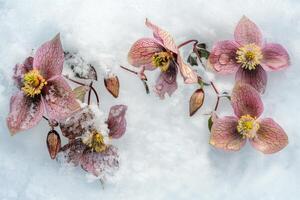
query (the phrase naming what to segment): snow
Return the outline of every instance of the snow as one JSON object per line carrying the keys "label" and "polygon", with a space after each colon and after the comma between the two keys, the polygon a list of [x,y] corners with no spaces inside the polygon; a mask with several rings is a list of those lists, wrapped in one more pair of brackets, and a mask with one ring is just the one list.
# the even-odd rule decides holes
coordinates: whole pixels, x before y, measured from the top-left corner
{"label": "snow", "polygon": [[[49,1],[43,0],[0,0],[0,102],[1,106],[0,163],[0,200],[22,200],[107,199],[170,199],[174,200],[185,199],[231,199],[262,199],[266,200],[281,199],[297,200],[300,195],[300,145],[299,101],[300,45],[300,5],[298,1],[270,0],[225,1],[211,0],[162,1],[106,0],[97,1],[67,0],[62,1],[56,0]],[[238,153],[228,153],[217,150],[208,145],[207,113],[213,108],[215,97],[213,91],[207,89],[205,106],[190,119],[188,113],[188,98],[197,87],[193,85],[185,85],[179,77],[178,89],[172,97],[162,101],[152,92],[149,96],[145,93],[143,84],[133,75],[119,68],[120,64],[127,66],[127,53],[133,42],[142,37],[151,36],[151,32],[143,25],[146,17],[170,32],[178,43],[194,38],[206,43],[210,49],[214,41],[232,38],[233,30],[241,15],[246,15],[260,26],[267,41],[283,44],[289,51],[291,58],[291,67],[285,71],[269,73],[267,91],[263,97],[265,108],[264,116],[271,116],[285,129],[289,137],[289,145],[282,151],[273,155],[263,155],[252,148],[249,144]],[[101,109],[106,117],[111,106],[117,104],[128,104],[127,117],[127,131],[121,139],[112,142],[119,149],[120,161],[120,169],[114,176],[107,179],[103,190],[100,183],[85,178],[86,174],[82,169],[66,167],[50,159],[46,148],[47,124],[44,120],[38,127],[11,137],[5,123],[9,107],[9,97],[15,90],[11,77],[14,65],[21,62],[42,43],[54,37],[60,31],[64,49],[74,52],[78,52],[97,69],[99,81],[95,84],[100,95]],[[115,99],[104,89],[103,78],[108,70],[118,75],[121,86],[119,98]],[[220,77],[209,74],[215,80],[220,90],[230,91],[233,81],[233,76]],[[229,104],[225,99],[221,101],[220,115],[232,114]],[[147,74],[150,87],[154,84],[158,72]],[[185,59],[191,48],[184,48]]]}

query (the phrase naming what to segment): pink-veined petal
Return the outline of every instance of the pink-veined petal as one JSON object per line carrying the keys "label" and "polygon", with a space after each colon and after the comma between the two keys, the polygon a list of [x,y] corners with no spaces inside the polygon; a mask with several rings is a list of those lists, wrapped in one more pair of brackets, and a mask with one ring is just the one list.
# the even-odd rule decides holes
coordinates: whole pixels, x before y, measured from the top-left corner
{"label": "pink-veined petal", "polygon": [[235,42],[234,41],[226,40],[227,41],[222,41],[218,42],[214,45],[212,50],[209,56],[209,63],[213,68],[215,71],[224,74],[228,74],[233,73],[237,71],[240,65],[236,61],[236,52],[238,48],[239,45]]}
{"label": "pink-veined petal", "polygon": [[21,88],[23,83],[22,83],[25,72],[26,73],[31,70],[32,70],[33,66],[33,57],[29,57],[25,59],[25,61],[21,64],[16,64],[16,67],[15,65],[14,70],[13,79],[18,88]]}
{"label": "pink-veined petal", "polygon": [[253,117],[259,117],[262,113],[264,109],[262,100],[261,99],[260,95],[257,90],[248,84],[240,83],[242,82],[237,82],[234,88],[233,89],[231,97],[231,103],[234,110],[235,116],[240,117],[247,114]]}
{"label": "pink-veined petal", "polygon": [[88,147],[83,143],[81,139],[76,139],[72,141],[71,141],[67,144],[62,147],[61,146],[60,152],[58,156],[58,158],[60,161],[64,161],[68,163],[72,163],[75,166],[79,165],[83,156],[83,153]]}
{"label": "pink-veined petal", "polygon": [[43,89],[42,94],[43,92],[43,101],[44,101],[47,113],[48,114],[50,119],[54,119],[55,120],[60,121],[70,116],[71,114],[80,109],[80,105],[79,104],[76,100],[75,96],[70,87],[64,79],[64,78],[60,76],[55,79],[51,80],[49,80],[47,84]]}
{"label": "pink-veined petal", "polygon": [[11,97],[10,104],[10,112],[7,118],[7,125],[12,135],[20,131],[26,130],[33,127],[37,125],[42,118],[42,117],[44,113],[44,107],[41,100],[39,96],[35,98],[34,99],[26,96],[25,95],[22,91],[19,91],[19,92]]}
{"label": "pink-veined petal", "polygon": [[160,41],[162,41],[161,42],[165,48],[177,54],[178,54],[178,49],[172,36],[166,31],[160,28],[156,25],[151,22],[147,19],[146,18],[146,23],[145,21],[146,26],[152,30],[153,32],[154,37]]}
{"label": "pink-veined petal", "polygon": [[125,115],[127,110],[127,106],[125,105],[115,105],[110,108],[110,110],[107,122],[109,131],[109,137],[116,139],[120,138],[125,132],[126,130],[126,122]]}
{"label": "pink-veined petal", "polygon": [[198,82],[198,78],[197,75],[194,70],[193,70],[185,63],[179,53],[177,56],[177,60],[178,66],[180,73],[183,78],[185,83],[187,84],[191,84],[196,83]]}
{"label": "pink-veined petal", "polygon": [[54,76],[59,75],[62,73],[63,64],[64,60],[64,53],[60,39],[60,35],[58,33],[53,39],[45,43],[38,48],[34,56],[33,64],[33,68],[39,70],[46,80],[50,79]]}
{"label": "pink-veined petal", "polygon": [[155,39],[149,38],[142,38],[135,42],[132,46],[128,54],[128,62],[132,65],[136,67],[140,67],[143,66],[148,70],[152,70],[156,69],[152,64],[152,57],[154,54],[159,52],[164,51],[164,49]]}
{"label": "pink-veined petal", "polygon": [[235,29],[234,34],[235,41],[242,45],[244,45],[254,43],[259,46],[262,46],[262,34],[260,30],[257,25],[248,18],[245,16],[244,15],[238,23]]}
{"label": "pink-veined petal", "polygon": [[263,93],[265,92],[265,90],[267,83],[267,74],[265,70],[259,65],[255,68],[257,69],[251,70],[245,69],[241,67],[240,67],[235,76],[235,80],[238,82],[249,84],[257,90],[258,92]]}
{"label": "pink-veined petal", "polygon": [[228,151],[237,151],[241,149],[245,144],[246,140],[242,138],[242,135],[237,132],[238,119],[236,117],[230,116],[225,116],[227,117],[219,118],[215,118],[211,129],[211,134],[209,143],[215,147],[218,148]]}
{"label": "pink-veined petal", "polygon": [[250,141],[253,147],[258,150],[266,154],[276,153],[277,152],[283,149],[288,143],[288,137],[284,130],[272,119],[270,118],[265,118],[260,121],[260,127],[258,131],[257,132],[257,137],[251,140]]}
{"label": "pink-veined petal", "polygon": [[284,47],[283,48],[280,44],[268,43],[270,44],[266,44],[262,50],[263,56],[262,65],[266,70],[275,71],[283,69],[289,66],[290,62],[288,53]]}

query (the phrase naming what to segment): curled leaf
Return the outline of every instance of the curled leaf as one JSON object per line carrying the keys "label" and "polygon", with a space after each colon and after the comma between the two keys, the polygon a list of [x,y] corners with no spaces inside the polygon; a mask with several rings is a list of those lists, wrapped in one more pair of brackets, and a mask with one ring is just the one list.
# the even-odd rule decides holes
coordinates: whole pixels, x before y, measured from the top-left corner
{"label": "curled leaf", "polygon": [[48,133],[47,138],[47,145],[48,149],[51,159],[55,159],[57,154],[59,151],[61,147],[61,140],[59,134],[54,130],[52,130]]}
{"label": "curled leaf", "polygon": [[193,116],[202,105],[203,105],[205,94],[202,88],[200,88],[196,90],[192,95],[190,99],[189,107],[190,115],[191,116]]}
{"label": "curled leaf", "polygon": [[188,56],[187,61],[191,66],[197,66],[198,65],[197,61],[197,57],[193,54],[195,53],[192,53]]}
{"label": "curled leaf", "polygon": [[81,100],[79,101],[84,102],[85,96],[87,91],[89,91],[89,87],[87,86],[78,86],[80,87],[75,87],[77,88],[73,89],[73,93],[75,94],[76,99]]}
{"label": "curled leaf", "polygon": [[112,95],[113,96],[116,98],[118,97],[119,93],[119,88],[120,86],[118,77],[115,75],[111,74],[106,78],[104,79],[104,83],[106,88]]}

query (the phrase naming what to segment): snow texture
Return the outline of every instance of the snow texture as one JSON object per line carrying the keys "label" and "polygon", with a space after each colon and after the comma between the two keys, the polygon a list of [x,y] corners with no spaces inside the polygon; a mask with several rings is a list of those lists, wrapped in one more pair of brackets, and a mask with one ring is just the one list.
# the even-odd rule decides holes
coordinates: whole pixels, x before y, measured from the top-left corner
{"label": "snow texture", "polygon": [[[91,0],[87,1],[77,0],[0,0],[0,103],[1,107],[0,162],[0,200],[21,200],[118,199],[168,199],[172,200],[189,199],[229,200],[242,199],[273,200],[282,199],[297,200],[300,195],[300,141],[299,105],[300,69],[300,2],[295,0],[243,0],[238,1],[196,0],[177,1],[141,0]],[[214,41],[233,38],[233,31],[236,24],[244,14],[259,25],[267,42],[280,43],[286,47],[291,57],[291,65],[287,70],[269,73],[266,93],[262,96],[265,107],[263,117],[271,117],[283,127],[289,136],[289,145],[279,153],[272,155],[264,155],[247,145],[240,152],[228,153],[215,149],[208,144],[209,134],[207,127],[208,116],[202,115],[213,109],[215,98],[212,89],[207,89],[206,100],[202,109],[190,118],[188,112],[188,98],[197,87],[193,85],[184,85],[182,79],[178,78],[178,89],[171,97],[161,101],[153,92],[149,95],[145,94],[143,84],[133,75],[119,68],[119,64],[127,66],[127,53],[133,43],[139,38],[153,36],[144,24],[146,17],[170,32],[178,44],[189,39],[196,39],[207,44],[210,50]],[[11,137],[5,123],[9,107],[9,98],[16,89],[11,78],[14,65],[21,62],[44,42],[54,37],[60,31],[64,50],[78,52],[97,69],[99,81],[95,85],[101,96],[101,108],[107,117],[110,106],[117,104],[128,104],[127,117],[127,131],[121,139],[112,142],[119,149],[120,163],[119,171],[107,180],[103,190],[100,183],[86,178],[86,174],[82,169],[63,166],[49,158],[46,143],[48,127],[44,119],[36,128],[23,132]],[[119,98],[115,99],[104,89],[103,78],[108,69],[119,76],[121,87]],[[223,77],[210,75],[222,91],[230,91],[233,85],[233,75]],[[232,115],[232,111],[227,100],[222,99],[219,115]],[[153,86],[159,72],[148,73],[149,84]],[[186,59],[190,48],[182,48]]]}

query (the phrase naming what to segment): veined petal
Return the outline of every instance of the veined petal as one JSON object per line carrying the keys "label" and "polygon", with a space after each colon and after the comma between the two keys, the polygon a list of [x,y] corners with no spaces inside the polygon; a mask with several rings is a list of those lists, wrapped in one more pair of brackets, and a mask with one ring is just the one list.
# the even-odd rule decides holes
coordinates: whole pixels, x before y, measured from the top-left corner
{"label": "veined petal", "polygon": [[218,148],[228,151],[237,151],[241,149],[245,144],[246,140],[242,138],[242,135],[237,132],[238,119],[236,117],[230,116],[226,116],[226,117],[214,119],[213,124],[211,130],[211,135],[209,143],[215,147]]}
{"label": "veined petal", "polygon": [[88,148],[82,141],[81,139],[77,139],[70,141],[70,142],[62,147],[61,146],[60,152],[58,158],[61,159],[63,160],[61,161],[66,161],[67,163],[71,163],[75,166],[79,165],[81,162],[83,156],[83,152]]}
{"label": "veined petal", "polygon": [[198,82],[198,78],[196,73],[185,63],[179,53],[177,56],[177,60],[178,66],[180,73],[183,78],[185,83],[187,84],[191,84],[196,83]]}
{"label": "veined petal", "polygon": [[62,73],[63,64],[64,60],[64,53],[60,39],[60,35],[58,33],[53,39],[45,43],[37,49],[36,54],[35,52],[33,63],[33,67],[34,69],[38,69],[46,80],[50,79],[54,76],[59,75]]}
{"label": "veined petal", "polygon": [[283,69],[289,66],[290,63],[289,58],[288,51],[287,53],[286,49],[279,44],[269,43],[270,44],[266,44],[262,50],[263,56],[262,65],[266,70],[275,71]]}
{"label": "veined petal", "polygon": [[253,117],[259,117],[262,113],[264,108],[263,107],[263,103],[257,90],[248,84],[240,83],[242,82],[237,82],[234,88],[233,89],[231,97],[231,103],[234,110],[235,116],[240,117],[247,114]]}
{"label": "veined petal", "polygon": [[251,140],[250,141],[253,147],[258,150],[266,154],[276,153],[277,152],[283,149],[288,143],[288,137],[285,132],[273,119],[269,118],[265,118],[260,121],[260,127],[258,131],[257,132],[257,137],[256,137]]}
{"label": "veined petal", "polygon": [[26,73],[31,70],[32,70],[33,66],[33,57],[30,57],[26,58],[24,62],[22,63],[24,64],[16,64],[15,69],[14,67],[14,72],[13,79],[18,88],[20,88],[22,87],[22,83],[25,72]]}
{"label": "veined petal", "polygon": [[125,133],[126,129],[126,122],[125,115],[127,110],[127,106],[123,105],[115,105],[110,108],[110,110],[107,122],[109,131],[109,136],[112,138],[117,139],[119,138]]}
{"label": "veined petal", "polygon": [[242,45],[254,43],[259,46],[262,46],[262,34],[260,30],[257,25],[248,18],[245,16],[244,15],[238,23],[234,32],[234,35],[235,41]]}

